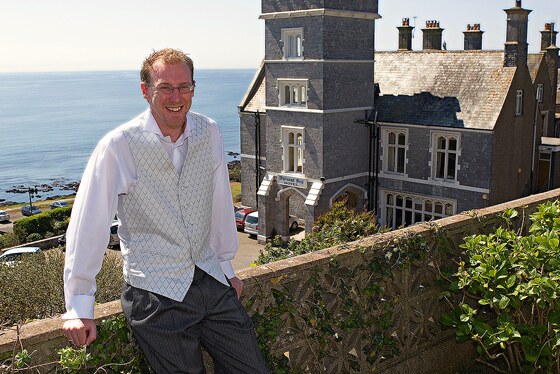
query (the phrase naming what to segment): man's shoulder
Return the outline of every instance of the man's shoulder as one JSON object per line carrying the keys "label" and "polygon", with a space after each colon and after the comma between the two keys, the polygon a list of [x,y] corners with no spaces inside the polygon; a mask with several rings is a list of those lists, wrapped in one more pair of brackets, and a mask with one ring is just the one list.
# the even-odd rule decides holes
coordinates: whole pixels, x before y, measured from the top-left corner
{"label": "man's shoulder", "polygon": [[99,144],[105,144],[107,145],[120,143],[126,139],[126,134],[132,132],[136,129],[143,129],[149,115],[149,112],[143,112],[127,122],[115,128],[108,133],[100,140]]}

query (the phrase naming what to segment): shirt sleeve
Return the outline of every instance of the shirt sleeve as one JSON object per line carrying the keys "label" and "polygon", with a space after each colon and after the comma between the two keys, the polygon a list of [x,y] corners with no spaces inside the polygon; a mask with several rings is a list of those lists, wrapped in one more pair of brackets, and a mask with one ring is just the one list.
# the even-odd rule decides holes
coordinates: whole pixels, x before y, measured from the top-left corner
{"label": "shirt sleeve", "polygon": [[214,171],[212,213],[210,231],[209,237],[210,245],[218,257],[223,271],[227,278],[233,278],[235,273],[231,264],[231,260],[235,257],[238,247],[237,232],[235,222],[233,203],[229,183],[229,175],[224,155],[222,139],[221,134],[217,125],[215,124],[212,143],[212,154],[214,161]]}
{"label": "shirt sleeve", "polygon": [[117,155],[118,144],[108,134],[97,146],[90,158],[83,174],[73,207],[70,221],[66,236],[66,250],[64,276],[64,287],[66,308],[67,312],[63,315],[62,319],[85,318],[93,318],[94,296],[96,289],[96,283],[95,278],[101,268],[109,237],[110,227],[117,209],[118,194],[124,192],[125,184],[122,175],[122,162]]}

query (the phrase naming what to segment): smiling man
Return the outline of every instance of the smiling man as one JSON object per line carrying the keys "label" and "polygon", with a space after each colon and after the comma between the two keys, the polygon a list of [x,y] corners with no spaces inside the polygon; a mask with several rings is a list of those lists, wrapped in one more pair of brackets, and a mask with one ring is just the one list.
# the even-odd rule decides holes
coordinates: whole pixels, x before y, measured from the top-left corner
{"label": "smiling man", "polygon": [[100,268],[107,243],[107,234],[115,213],[118,214],[124,277],[125,281],[121,300],[124,314],[138,342],[156,373],[204,373],[201,345],[213,356],[216,373],[267,373],[254,332],[252,322],[238,300],[244,285],[235,275],[230,262],[237,250],[237,238],[228,175],[219,128],[214,121],[205,116],[190,111],[195,87],[193,61],[180,50],[164,49],[152,53],[144,62],[140,73],[142,94],[150,107],[137,117],[109,133],[99,142],[88,163],[76,198],[67,235],[66,263],[64,272],[66,307],[64,334],[74,344],[80,346],[91,342],[97,337],[93,315],[95,277]]}

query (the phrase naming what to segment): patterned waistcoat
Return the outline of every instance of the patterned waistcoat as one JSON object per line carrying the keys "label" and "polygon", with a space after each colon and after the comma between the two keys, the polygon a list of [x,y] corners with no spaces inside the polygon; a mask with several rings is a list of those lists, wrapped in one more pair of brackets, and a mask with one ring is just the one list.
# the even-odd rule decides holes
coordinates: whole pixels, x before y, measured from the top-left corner
{"label": "patterned waistcoat", "polygon": [[118,212],[131,238],[126,244],[127,249],[123,251],[125,281],[132,285],[179,301],[183,300],[192,282],[195,265],[226,285],[227,283],[218,259],[209,245],[209,239],[213,186],[213,163],[211,155],[211,129],[207,117],[191,112],[189,125],[191,130],[188,140],[188,150],[182,173],[178,174],[160,140],[157,135],[144,131],[142,124],[132,125],[124,130],[136,165],[137,173],[137,181],[122,199],[122,211]]}

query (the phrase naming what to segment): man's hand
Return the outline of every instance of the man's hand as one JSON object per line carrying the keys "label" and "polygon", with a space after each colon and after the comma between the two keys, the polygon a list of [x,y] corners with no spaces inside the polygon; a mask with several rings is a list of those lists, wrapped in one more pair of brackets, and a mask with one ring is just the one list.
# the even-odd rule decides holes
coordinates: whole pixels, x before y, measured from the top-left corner
{"label": "man's hand", "polygon": [[239,278],[235,277],[231,278],[229,280],[232,286],[236,290],[238,298],[241,296],[244,284],[243,283]]}
{"label": "man's hand", "polygon": [[78,346],[88,345],[96,339],[96,325],[93,319],[72,319],[64,322],[63,329],[64,334],[73,345]]}

